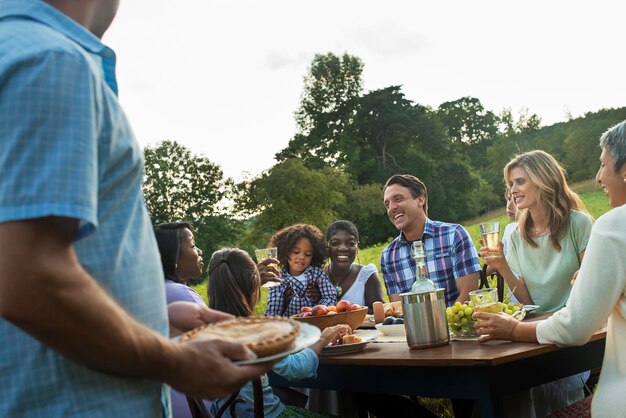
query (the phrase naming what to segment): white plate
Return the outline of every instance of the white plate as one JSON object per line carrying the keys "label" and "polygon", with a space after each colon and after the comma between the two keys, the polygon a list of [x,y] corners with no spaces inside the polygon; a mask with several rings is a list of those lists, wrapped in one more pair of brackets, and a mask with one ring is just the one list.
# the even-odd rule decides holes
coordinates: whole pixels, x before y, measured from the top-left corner
{"label": "white plate", "polygon": [[284,352],[269,356],[249,360],[235,361],[234,364],[243,365],[255,364],[280,359],[310,346],[319,340],[321,332],[318,328],[307,323],[299,322],[301,332],[297,337],[292,348]]}
{"label": "white plate", "polygon": [[327,346],[322,349],[320,353],[321,356],[331,356],[352,353],[363,351],[367,345],[375,339],[371,338],[362,341],[358,343],[332,346]]}
{"label": "white plate", "polygon": [[375,326],[377,330],[388,336],[405,336],[406,332],[404,324],[387,325],[377,324]]}

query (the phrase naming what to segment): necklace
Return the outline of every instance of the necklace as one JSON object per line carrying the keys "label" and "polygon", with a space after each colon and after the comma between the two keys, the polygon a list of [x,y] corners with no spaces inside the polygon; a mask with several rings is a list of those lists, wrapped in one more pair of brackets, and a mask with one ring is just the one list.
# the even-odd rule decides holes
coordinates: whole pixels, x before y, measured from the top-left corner
{"label": "necklace", "polygon": [[330,264],[328,269],[329,277],[329,278],[334,285],[337,294],[337,298],[338,298],[343,294],[343,290],[341,286],[350,274],[352,270],[352,266],[351,264],[347,272],[340,281],[335,280],[332,278],[332,274],[331,272],[332,268],[332,264]]}

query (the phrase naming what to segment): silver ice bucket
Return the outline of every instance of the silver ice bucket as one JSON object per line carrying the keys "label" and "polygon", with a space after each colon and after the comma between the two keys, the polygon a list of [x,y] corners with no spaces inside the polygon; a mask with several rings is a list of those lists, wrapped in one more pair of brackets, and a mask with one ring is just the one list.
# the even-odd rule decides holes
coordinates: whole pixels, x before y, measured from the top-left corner
{"label": "silver ice bucket", "polygon": [[413,293],[403,293],[399,295],[401,299],[408,345],[411,349],[416,348],[426,348],[444,345],[449,343],[449,333],[447,323],[444,289],[440,288],[432,291]]}

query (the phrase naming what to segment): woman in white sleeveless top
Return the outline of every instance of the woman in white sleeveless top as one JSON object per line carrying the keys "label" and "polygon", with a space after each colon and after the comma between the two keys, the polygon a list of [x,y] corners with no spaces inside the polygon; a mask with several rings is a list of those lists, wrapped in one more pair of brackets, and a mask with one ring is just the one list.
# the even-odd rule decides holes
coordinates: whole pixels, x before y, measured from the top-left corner
{"label": "woman in white sleeveless top", "polygon": [[355,262],[358,251],[358,244],[359,236],[356,227],[350,221],[340,220],[331,224],[327,231],[326,237],[330,262],[325,268],[326,273],[337,292],[337,300],[344,299],[356,304],[368,307],[368,311],[372,314],[372,304],[377,301],[384,301],[382,286],[378,276],[378,272],[375,264],[362,265]]}

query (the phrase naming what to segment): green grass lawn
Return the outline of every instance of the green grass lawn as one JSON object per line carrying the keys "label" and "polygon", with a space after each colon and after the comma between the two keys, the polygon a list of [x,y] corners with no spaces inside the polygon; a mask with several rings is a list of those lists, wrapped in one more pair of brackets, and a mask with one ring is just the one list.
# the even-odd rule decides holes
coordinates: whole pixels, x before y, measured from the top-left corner
{"label": "green grass lawn", "polygon": [[[594,190],[595,185],[588,181],[574,186],[579,192],[589,212],[596,219],[604,213],[610,210],[610,205],[603,191],[599,190]],[[494,221],[501,222],[501,231],[509,221],[503,209],[498,209],[480,218],[473,219],[463,224],[468,231],[478,249],[480,245],[478,242],[480,235],[478,227],[479,223],[485,221]],[[359,250],[357,262],[364,264],[375,263],[380,273],[380,255],[383,249],[388,243],[384,243],[372,247],[364,248]],[[268,288],[262,288],[261,298],[255,307],[255,314],[263,315],[267,302]],[[207,285],[206,280],[200,284],[192,287],[207,301]],[[390,222],[385,217],[381,222]],[[382,283],[382,277],[379,272],[379,276]],[[390,237],[390,241],[396,237]]]}

